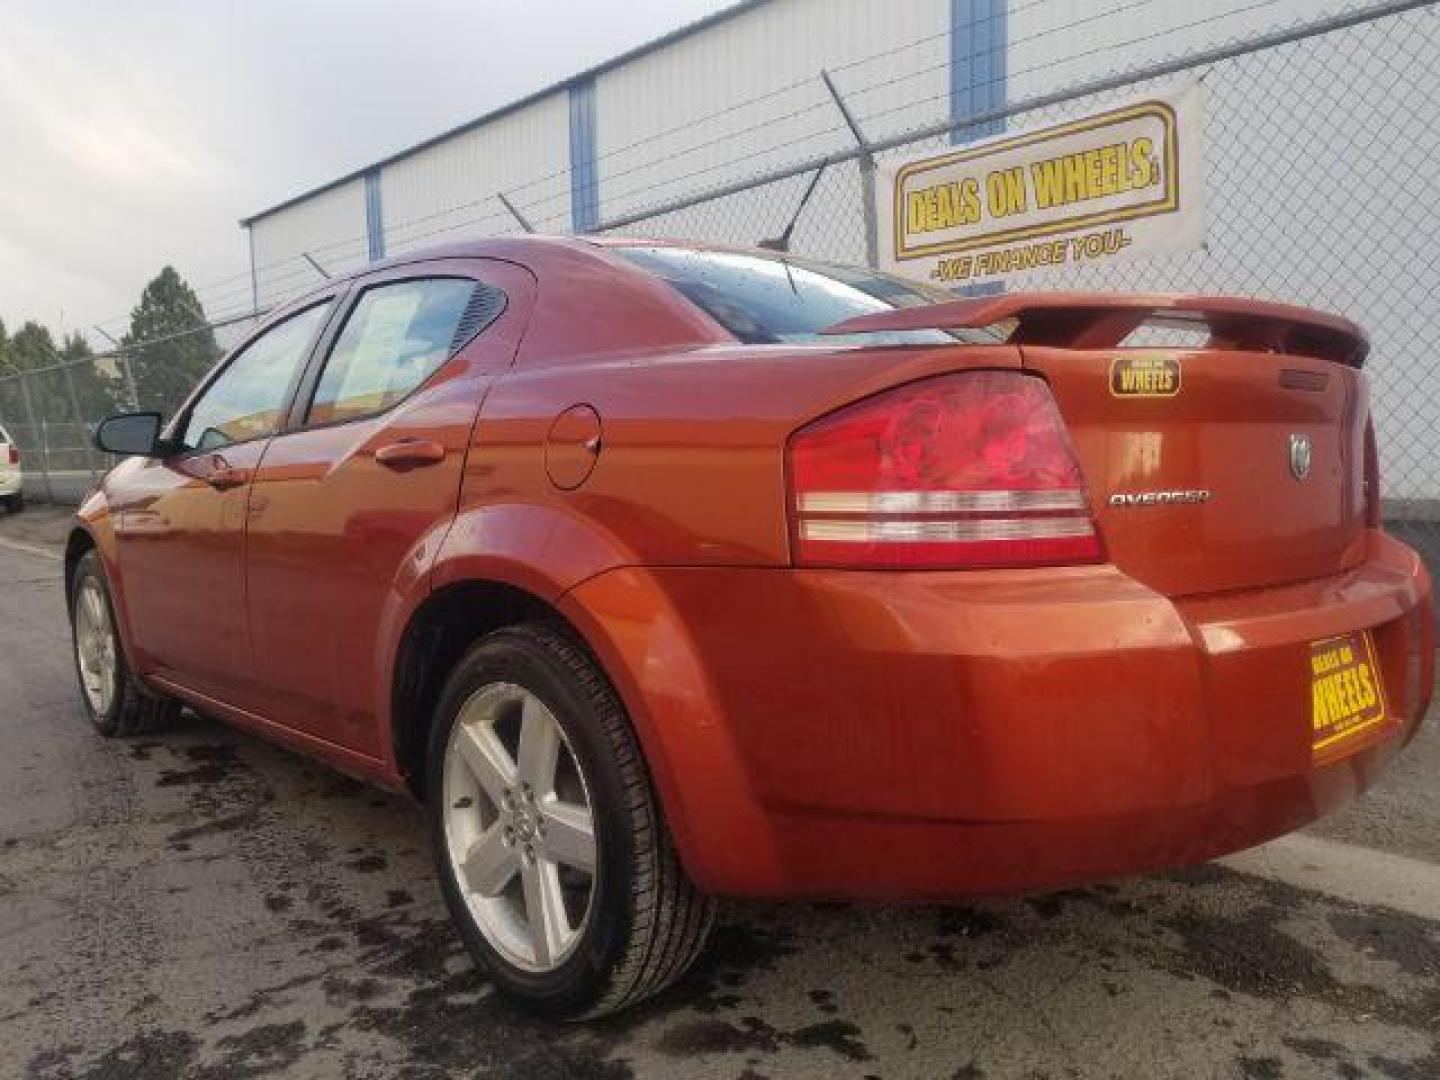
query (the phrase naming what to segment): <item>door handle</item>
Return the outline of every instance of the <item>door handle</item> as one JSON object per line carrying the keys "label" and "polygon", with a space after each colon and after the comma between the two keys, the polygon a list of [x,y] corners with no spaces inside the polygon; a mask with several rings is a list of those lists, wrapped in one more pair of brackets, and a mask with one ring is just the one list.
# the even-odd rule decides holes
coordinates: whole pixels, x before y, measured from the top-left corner
{"label": "door handle", "polygon": [[207,474],[206,481],[209,485],[218,490],[227,490],[242,486],[248,482],[248,474],[247,470],[226,467]]}
{"label": "door handle", "polygon": [[215,489],[222,491],[245,485],[249,479],[249,470],[231,467],[218,453],[211,458],[208,471],[204,475],[205,482]]}
{"label": "door handle", "polygon": [[410,439],[403,439],[377,449],[374,455],[376,462],[392,469],[400,470],[441,463],[446,455],[446,448],[441,444],[432,440]]}

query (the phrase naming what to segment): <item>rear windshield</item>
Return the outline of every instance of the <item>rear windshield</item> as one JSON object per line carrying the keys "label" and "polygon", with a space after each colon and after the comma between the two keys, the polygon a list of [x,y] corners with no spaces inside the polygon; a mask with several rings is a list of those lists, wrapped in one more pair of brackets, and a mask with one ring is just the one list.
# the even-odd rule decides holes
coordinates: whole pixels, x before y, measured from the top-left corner
{"label": "rear windshield", "polygon": [[994,343],[1002,336],[991,330],[967,331],[916,330],[832,336],[820,336],[821,329],[855,316],[955,299],[952,294],[872,270],[817,262],[788,255],[700,250],[665,246],[625,246],[610,250],[662,279],[713,318],[738,339],[748,344],[859,343],[872,345]]}

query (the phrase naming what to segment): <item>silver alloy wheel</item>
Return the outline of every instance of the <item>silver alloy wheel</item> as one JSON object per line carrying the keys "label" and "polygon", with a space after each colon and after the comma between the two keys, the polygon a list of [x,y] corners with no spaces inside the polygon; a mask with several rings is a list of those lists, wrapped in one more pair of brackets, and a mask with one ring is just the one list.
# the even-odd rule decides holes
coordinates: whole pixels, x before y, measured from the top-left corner
{"label": "silver alloy wheel", "polygon": [[536,695],[514,683],[492,683],[476,691],[462,706],[446,746],[443,779],[445,841],[455,879],[481,934],[507,961],[526,971],[549,972],[565,962],[588,922],[593,897],[597,851],[590,797],[582,771],[554,714]]}
{"label": "silver alloy wheel", "polygon": [[76,596],[74,625],[75,647],[83,691],[93,711],[102,716],[108,711],[115,688],[116,676],[116,647],[108,605],[101,586],[94,577],[85,577]]}

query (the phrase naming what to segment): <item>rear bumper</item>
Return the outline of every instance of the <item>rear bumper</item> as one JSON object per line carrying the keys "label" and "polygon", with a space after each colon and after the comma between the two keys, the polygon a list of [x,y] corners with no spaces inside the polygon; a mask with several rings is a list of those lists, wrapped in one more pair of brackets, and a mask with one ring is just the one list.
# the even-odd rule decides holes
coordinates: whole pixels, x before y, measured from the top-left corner
{"label": "rear bumper", "polygon": [[[1430,580],[1420,560],[1400,543],[1376,532],[1366,563],[1336,578],[1191,602],[1171,602],[1110,567],[955,573],[676,569],[603,575],[572,594],[602,642],[596,646],[635,715],[688,868],[704,887],[726,894],[895,898],[935,898],[1036,889],[1203,860],[1294,830],[1368,788],[1421,720],[1434,678]],[[1392,715],[1386,725],[1318,761],[1310,749],[1309,643],[1358,629],[1371,629]],[[618,617],[630,627],[619,640],[606,631]]]}
{"label": "rear bumper", "polygon": [[0,472],[0,497],[8,497],[20,493],[22,489],[23,477],[22,473],[17,470]]}

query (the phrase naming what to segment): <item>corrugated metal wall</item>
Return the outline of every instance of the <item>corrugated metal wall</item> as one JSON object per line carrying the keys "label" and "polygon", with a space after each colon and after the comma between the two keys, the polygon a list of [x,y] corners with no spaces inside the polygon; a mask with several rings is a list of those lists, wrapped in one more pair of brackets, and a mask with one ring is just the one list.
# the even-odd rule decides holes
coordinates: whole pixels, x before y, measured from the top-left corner
{"label": "corrugated metal wall", "polygon": [[1011,101],[1051,92],[1090,78],[1129,70],[1232,40],[1238,40],[1349,8],[1365,6],[1365,0],[1335,0],[1322,4],[1310,0],[1174,0],[1009,0],[1010,39],[1007,90]]}
{"label": "corrugated metal wall", "polygon": [[[562,90],[374,170],[371,205],[384,208],[380,231],[386,255],[467,235],[492,235],[519,227],[494,195],[503,190],[538,230],[566,231],[675,194],[758,173],[794,155],[852,145],[839,113],[819,78],[821,68],[830,68],[841,91],[875,119],[866,134],[883,135],[945,116],[950,86],[948,66],[953,0],[772,0],[642,55],[567,91]],[[306,280],[301,253],[308,251],[328,267],[345,268],[363,260],[370,250],[362,179],[264,214],[252,223],[260,304],[273,301]],[[755,204],[756,239],[783,225],[785,207]],[[826,184],[856,182],[839,169]]]}
{"label": "corrugated metal wall", "polygon": [[331,273],[366,263],[368,254],[364,179],[360,178],[317,194],[252,224],[251,235],[258,307],[265,308],[322,279],[299,256],[306,251]]}
{"label": "corrugated metal wall", "polygon": [[[300,256],[305,251],[334,272],[375,255],[519,228],[494,194],[503,191],[538,229],[561,233],[851,144],[851,136],[818,74],[827,69],[870,138],[885,138],[987,103],[1015,101],[1316,17],[1316,5],[1305,0],[887,0],[769,0],[378,168],[364,176],[270,213],[251,226],[259,306],[280,300],[319,279]],[[1279,212],[1296,228],[1323,232],[1334,245],[1373,246],[1376,233],[1414,242],[1416,252],[1433,251],[1440,225],[1413,217],[1406,203],[1366,203],[1362,214],[1344,192],[1364,189],[1380,164],[1339,145],[1315,147],[1322,128],[1349,107],[1346,78],[1310,79],[1305,85],[1328,85],[1329,101],[1292,102],[1295,66],[1259,59],[1245,67],[1247,84],[1211,88],[1225,97],[1228,130],[1210,129],[1210,191],[1232,194],[1212,207],[1208,250],[1156,259],[1098,280],[1082,271],[1059,272],[1033,284],[1258,292],[1359,312],[1383,311],[1410,325],[1423,320],[1427,340],[1440,330],[1427,295],[1410,295],[1403,277],[1378,271],[1343,282],[1316,280],[1306,244],[1275,245],[1261,257],[1249,250],[1255,236],[1275,236]],[[779,234],[804,189],[804,176],[779,193],[774,186],[689,210],[672,222],[647,222],[647,229],[733,242]],[[809,213],[800,222],[794,248],[857,263],[865,257],[856,165],[827,170],[813,204],[846,209]],[[1382,419],[1423,408],[1423,423],[1440,430],[1440,371],[1387,346],[1388,327],[1380,321],[1374,363]],[[1279,101],[1296,119],[1293,158],[1312,158],[1326,177],[1318,183],[1314,167],[1254,174],[1254,161],[1269,156],[1247,142]],[[1433,161],[1440,148],[1440,128],[1414,120],[1417,152]],[[1022,120],[1026,126],[1104,105],[1091,99]],[[1396,491],[1419,491],[1395,468]],[[1407,78],[1440,79],[1431,65]],[[1361,0],[1344,0],[1325,9],[1365,6]],[[1347,57],[1338,52],[1330,61],[1343,72]],[[1384,114],[1383,102],[1371,102],[1371,117]],[[1254,200],[1232,196],[1253,185]],[[1312,63],[1329,62],[1317,45]]]}
{"label": "corrugated metal wall", "polygon": [[[1416,211],[1417,165],[1440,158],[1440,128],[1412,103],[1440,100],[1440,66],[1416,62],[1394,70],[1395,50],[1375,49],[1373,43],[1403,31],[1384,24],[1261,53],[1215,71],[1205,82],[1210,109],[1206,127],[1207,233],[1204,249],[1124,262],[1102,270],[1072,268],[1036,276],[1025,287],[1166,290],[1263,296],[1347,313],[1363,322],[1374,343],[1368,364],[1388,498],[1433,499],[1437,494],[1433,461],[1440,444],[1440,369],[1428,360],[1428,344],[1440,334],[1440,316],[1431,300],[1433,252],[1440,244],[1440,217]],[[1196,5],[1192,0],[1112,0],[1100,10],[1089,0],[1011,1],[1009,94],[1012,101],[1317,18],[1319,5],[1306,0],[1228,0]],[[1165,86],[1149,84],[1046,112],[1045,121],[1100,108]],[[1384,144],[1407,148],[1403,162],[1373,154],[1377,122],[1385,123]],[[1370,6],[1354,0],[1323,6],[1330,13]],[[1185,74],[1164,85],[1194,80]]]}
{"label": "corrugated metal wall", "polygon": [[[854,145],[840,113],[820,79],[820,70],[830,69],[841,92],[866,114],[896,109],[865,134],[871,137],[940,118],[947,110],[950,0],[901,0],[878,4],[868,0],[783,0],[753,10],[600,75],[597,80],[601,190],[604,216],[616,216],[677,193],[750,177],[792,160]],[[924,98],[918,109],[906,106]]]}
{"label": "corrugated metal wall", "polygon": [[[757,175],[776,165],[851,145],[851,136],[818,74],[827,68],[870,138],[885,138],[985,103],[1015,100],[1316,15],[1311,0],[1219,0],[1201,5],[1189,0],[774,0],[754,6],[371,171],[369,206],[362,179],[301,199],[252,223],[261,306],[306,282],[302,251],[339,270],[379,252],[390,254],[469,235],[493,235],[519,227],[495,196],[503,190],[537,229],[554,232],[586,227],[676,196]],[[742,214],[757,240],[783,228],[788,208],[770,192],[726,204],[731,220],[686,219],[695,235],[734,238]],[[863,258],[861,237],[831,227],[824,253],[840,258]],[[825,188],[858,183],[852,164],[825,176],[816,205],[825,203]]]}
{"label": "corrugated metal wall", "polygon": [[570,228],[570,169],[566,94],[559,91],[520,109],[367,172],[364,176],[295,201],[250,223],[258,305],[266,308],[319,278],[302,257],[308,254],[332,273],[360,265],[372,258],[442,243],[469,235],[495,235],[515,230],[519,226],[495,195],[504,190],[531,208],[542,228],[560,232]]}
{"label": "corrugated metal wall", "polygon": [[450,241],[466,234],[492,235],[516,228],[515,221],[498,201],[495,193],[505,191],[518,203],[531,207],[535,217],[553,231],[569,228],[569,155],[567,94],[559,92],[380,169],[385,215],[385,242],[387,254]]}

